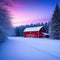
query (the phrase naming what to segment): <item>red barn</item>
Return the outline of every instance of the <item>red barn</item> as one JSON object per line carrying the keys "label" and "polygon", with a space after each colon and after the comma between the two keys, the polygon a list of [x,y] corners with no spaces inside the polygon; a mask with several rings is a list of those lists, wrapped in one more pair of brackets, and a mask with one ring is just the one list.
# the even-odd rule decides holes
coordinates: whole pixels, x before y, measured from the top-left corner
{"label": "red barn", "polygon": [[26,28],[24,31],[24,37],[28,37],[39,38],[45,38],[46,36],[45,32],[46,32],[45,28],[42,26],[38,26],[40,27],[34,27]]}

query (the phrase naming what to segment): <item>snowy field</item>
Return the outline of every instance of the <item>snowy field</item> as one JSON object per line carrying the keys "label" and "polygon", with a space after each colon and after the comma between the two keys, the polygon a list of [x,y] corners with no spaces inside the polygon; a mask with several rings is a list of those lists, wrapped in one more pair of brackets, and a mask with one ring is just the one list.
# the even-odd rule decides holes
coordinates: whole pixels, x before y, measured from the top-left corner
{"label": "snowy field", "polygon": [[0,46],[0,60],[60,60],[60,40],[53,40],[46,38],[31,38],[17,37],[9,37],[9,38],[6,42],[1,45]]}

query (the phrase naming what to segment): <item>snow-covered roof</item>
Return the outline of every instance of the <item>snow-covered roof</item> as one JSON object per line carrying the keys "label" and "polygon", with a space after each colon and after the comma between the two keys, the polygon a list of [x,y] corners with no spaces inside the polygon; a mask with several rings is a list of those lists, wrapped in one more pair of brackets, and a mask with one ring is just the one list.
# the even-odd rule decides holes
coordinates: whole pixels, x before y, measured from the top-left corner
{"label": "snow-covered roof", "polygon": [[30,27],[25,29],[24,32],[34,31],[38,31],[44,26],[40,26],[38,27]]}
{"label": "snow-covered roof", "polygon": [[45,35],[50,35],[47,33],[42,33]]}

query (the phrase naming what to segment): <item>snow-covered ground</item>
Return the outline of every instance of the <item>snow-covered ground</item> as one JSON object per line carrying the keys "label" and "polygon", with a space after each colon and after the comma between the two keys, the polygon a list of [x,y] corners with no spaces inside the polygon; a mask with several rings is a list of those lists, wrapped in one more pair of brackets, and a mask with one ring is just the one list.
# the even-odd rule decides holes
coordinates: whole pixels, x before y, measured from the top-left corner
{"label": "snow-covered ground", "polygon": [[1,45],[0,46],[0,60],[60,60],[60,40],[53,40],[46,38],[31,38],[17,37],[9,37],[9,41],[8,39],[6,42]]}

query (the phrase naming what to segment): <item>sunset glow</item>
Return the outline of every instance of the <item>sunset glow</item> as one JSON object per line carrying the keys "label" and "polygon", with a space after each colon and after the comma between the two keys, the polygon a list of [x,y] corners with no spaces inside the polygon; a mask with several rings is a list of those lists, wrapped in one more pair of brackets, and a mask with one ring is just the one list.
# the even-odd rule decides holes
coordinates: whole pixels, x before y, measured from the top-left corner
{"label": "sunset glow", "polygon": [[[46,0],[46,3],[44,0],[40,2],[41,1],[35,0],[38,2],[34,2],[31,0],[32,1],[28,0],[28,3],[27,1],[26,3],[27,0],[25,1],[26,0],[20,1],[21,0],[16,0],[16,2],[13,2],[12,6],[13,4],[13,6],[8,8],[8,9],[10,12],[12,19],[11,20],[13,28],[14,27],[23,25],[32,24],[40,23],[44,22],[42,23],[49,22],[50,21],[52,14],[53,11],[55,7],[56,3],[56,1],[54,0],[54,4],[53,5],[53,1],[48,1]],[[29,1],[30,1],[31,2],[29,2]],[[43,3],[43,1],[44,1],[44,2]]]}

